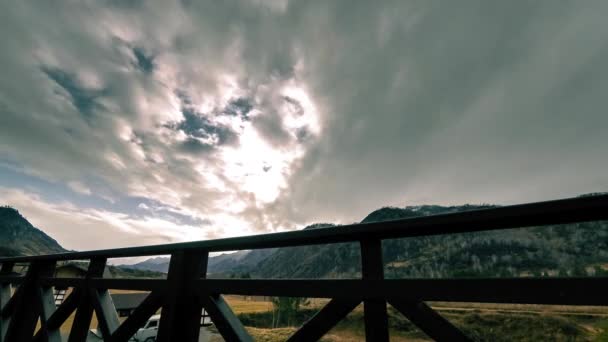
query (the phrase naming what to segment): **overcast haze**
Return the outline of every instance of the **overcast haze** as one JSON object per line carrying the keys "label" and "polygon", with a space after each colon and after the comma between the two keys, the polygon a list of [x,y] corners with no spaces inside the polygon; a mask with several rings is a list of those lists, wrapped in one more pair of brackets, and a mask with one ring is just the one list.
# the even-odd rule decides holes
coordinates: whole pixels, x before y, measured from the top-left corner
{"label": "overcast haze", "polygon": [[569,197],[608,189],[608,1],[281,1],[277,0],[207,1],[25,1],[3,1],[0,8],[0,203],[16,207],[34,224],[70,249],[92,249],[195,240],[293,229],[315,222],[349,223],[361,220],[370,211],[388,205],[488,203],[505,204]]}

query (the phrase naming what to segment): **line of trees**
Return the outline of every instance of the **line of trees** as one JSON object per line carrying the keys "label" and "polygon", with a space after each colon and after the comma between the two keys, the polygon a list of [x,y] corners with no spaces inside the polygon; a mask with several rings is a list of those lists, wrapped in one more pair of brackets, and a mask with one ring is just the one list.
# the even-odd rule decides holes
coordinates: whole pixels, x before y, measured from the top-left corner
{"label": "line of trees", "polygon": [[293,326],[295,323],[297,314],[301,306],[308,305],[309,301],[307,298],[287,297],[272,297],[271,301],[273,305],[272,328],[276,328],[280,326]]}

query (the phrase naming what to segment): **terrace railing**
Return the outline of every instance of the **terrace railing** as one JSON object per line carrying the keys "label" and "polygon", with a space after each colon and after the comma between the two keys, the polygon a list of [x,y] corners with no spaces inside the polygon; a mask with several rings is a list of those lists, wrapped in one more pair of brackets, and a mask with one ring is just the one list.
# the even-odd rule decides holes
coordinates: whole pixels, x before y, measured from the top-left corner
{"label": "terrace railing", "polygon": [[[222,296],[226,294],[265,296],[328,298],[329,302],[290,337],[289,341],[317,341],[359,304],[363,303],[366,341],[389,341],[387,302],[433,339],[444,341],[469,341],[468,337],[424,302],[430,301],[578,305],[608,305],[608,277],[575,278],[494,278],[422,279],[383,279],[382,241],[388,239],[472,232],[604,220],[608,219],[608,195],[592,196],[375,223],[357,224],[338,227],[173,244],[0,259],[0,341],[61,341],[60,326],[75,312],[68,342],[85,341],[94,312],[104,341],[127,341],[154,314],[162,308],[157,341],[198,341],[201,308],[205,308],[222,336],[226,341],[252,341],[251,337]],[[339,243],[358,242],[361,250],[361,279],[314,280],[291,279],[283,280],[259,279],[206,279],[206,269],[209,253],[213,252]],[[171,255],[167,279],[115,279],[102,277],[108,258],[153,256]],[[149,295],[124,322],[120,323],[108,289],[151,291]],[[53,276],[56,263],[71,260],[89,260],[86,278],[59,278]],[[53,295],[53,287],[61,288],[72,287],[72,291],[62,304],[56,307]],[[14,265],[25,263],[29,266],[25,275],[13,273]]]}

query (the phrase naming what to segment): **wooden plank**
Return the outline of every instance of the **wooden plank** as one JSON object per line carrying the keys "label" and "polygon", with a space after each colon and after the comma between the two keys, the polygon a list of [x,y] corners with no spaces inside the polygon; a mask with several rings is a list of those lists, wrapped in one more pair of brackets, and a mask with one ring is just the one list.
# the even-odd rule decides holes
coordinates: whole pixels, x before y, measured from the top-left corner
{"label": "wooden plank", "polygon": [[4,310],[10,308],[8,304],[11,299],[15,300],[11,298],[12,287],[11,284],[0,284],[0,342],[3,342],[10,322],[10,318],[12,310]]}
{"label": "wooden plank", "polygon": [[62,340],[59,329],[49,329],[48,325],[48,321],[56,310],[57,308],[55,304],[54,297],[54,292],[52,287],[38,287],[41,308],[40,313],[40,319],[41,327],[39,333],[43,341],[50,342],[62,342]]}
{"label": "wooden plank", "polygon": [[[239,320],[232,311],[221,295],[212,294],[205,292],[199,296],[201,303],[204,308],[206,313],[210,318],[224,339],[228,341],[252,341],[252,339]],[[206,252],[201,270],[201,278],[206,278],[208,262],[208,254]],[[198,288],[197,283],[208,281],[205,279],[203,280],[198,280],[193,284],[196,291]]]}
{"label": "wooden plank", "polygon": [[[16,300],[12,298],[12,284],[9,282],[1,282],[0,285],[0,342],[4,342],[7,330],[10,323],[10,316],[12,313],[12,308],[13,306],[9,304],[10,302]],[[9,274],[13,271],[14,262],[3,262],[0,271],[0,275],[5,276]]]}
{"label": "wooden plank", "polygon": [[190,252],[185,252],[182,251],[172,254],[169,266],[169,272],[167,278],[167,291],[164,300],[157,338],[157,341],[165,342],[176,341],[193,342],[198,341],[198,336],[200,332],[200,318],[202,307],[199,300],[197,291],[195,289],[196,282],[200,277],[202,268],[207,264],[207,257],[208,253],[200,251]]}
{"label": "wooden plank", "polygon": [[156,292],[151,292],[144,300],[133,312],[115,331],[112,336],[112,340],[115,342],[126,342],[136,333],[138,329],[142,327],[151,316],[155,314],[160,307],[163,301],[163,295]]}
{"label": "wooden plank", "polygon": [[[325,297],[341,299],[364,299],[368,339],[384,340],[386,301],[416,301],[425,300],[574,305],[608,305],[604,290],[608,284],[606,278],[540,279],[433,279],[382,280],[381,239],[456,233],[608,219],[608,195],[564,200],[386,222],[352,225],[333,229],[311,230],[178,244],[29,257],[1,258],[0,263],[7,264],[17,261],[51,261],[84,258],[104,259],[108,257],[152,255],[167,252],[183,256],[212,251],[303,245],[352,241],[361,241],[363,280],[311,281],[296,280],[288,281],[254,280],[235,281],[227,280],[199,280],[193,263],[186,257],[175,265],[168,280],[153,286],[169,287],[171,295],[164,296],[168,323],[164,323],[168,337],[179,337],[175,327],[186,327],[185,340],[193,340],[194,333],[193,326],[189,320],[180,321],[181,312],[194,312],[197,294],[217,310],[220,323],[238,330],[238,323],[232,324],[229,309],[218,293],[263,294],[273,296]],[[14,311],[15,317],[9,325],[6,338],[26,337],[36,310],[36,305],[30,306],[31,297],[35,297],[39,276],[32,267],[25,278],[0,274],[0,283],[22,283],[17,292],[4,306],[3,314]],[[86,318],[91,297],[88,288],[104,288],[104,280],[90,268],[86,280],[68,280],[79,287],[83,303],[77,313]],[[121,284],[125,286],[149,286],[153,283],[124,280]],[[88,319],[77,319],[78,330],[86,331],[90,322],[89,314]],[[48,319],[47,326],[51,325],[53,314]],[[417,315],[431,315],[423,310]],[[62,282],[47,276],[48,281]],[[23,326],[25,331],[15,328]],[[201,289],[194,289],[197,283]],[[379,327],[379,335],[374,332]]]}
{"label": "wooden plank", "polygon": [[[91,297],[87,288],[80,287],[78,293],[80,297],[73,324],[69,335],[68,342],[78,342],[85,341],[88,335],[94,309]],[[105,268],[106,262],[106,258],[97,258],[91,260],[89,264],[86,276],[87,280],[93,277],[101,277]]]}
{"label": "wooden plank", "polygon": [[17,294],[20,292],[17,288],[12,296],[10,294],[12,291],[12,286],[9,284],[2,286],[2,290],[5,294],[4,296],[6,300],[0,312],[1,318],[8,318],[13,312],[16,304],[19,300],[20,295]]}
{"label": "wooden plank", "polygon": [[[364,316],[366,336],[366,341],[381,342],[389,342],[388,323],[388,319],[386,303],[385,299],[364,299]],[[369,239],[360,241],[361,250],[362,276],[363,280],[375,280],[380,281],[384,278],[382,255],[382,245],[380,240],[374,239]]]}
{"label": "wooden plank", "polygon": [[40,287],[39,280],[39,276],[47,276],[53,273],[56,262],[42,261],[34,262],[29,265],[25,280],[18,289],[19,295],[18,300],[15,304],[15,308],[5,337],[5,342],[10,342],[27,341],[32,340],[38,319],[40,315],[41,311],[39,292]]}
{"label": "wooden plank", "polygon": [[361,257],[361,266],[362,278],[365,280],[382,280],[384,277],[384,269],[382,251],[382,241],[375,239],[370,240],[364,240],[360,241]]}
{"label": "wooden plank", "polygon": [[[54,333],[54,331],[59,332],[61,326],[74,311],[79,303],[80,299],[80,295],[77,293],[79,289],[74,289],[70,294],[56,310],[48,318],[46,323],[47,327],[47,331]],[[44,336],[40,330],[34,337],[34,341],[44,341]]]}
{"label": "wooden plank", "polygon": [[202,298],[202,303],[217,329],[225,340],[229,342],[235,341],[236,342],[252,342],[253,340],[240,321],[232,311],[221,295],[209,295]]}
{"label": "wooden plank", "polygon": [[89,288],[89,295],[91,296],[92,302],[98,321],[98,325],[105,342],[112,342],[112,335],[116,330],[120,324],[119,318],[110,294],[107,289],[101,289]]}
{"label": "wooden plank", "polygon": [[333,299],[293,334],[288,340],[290,342],[301,342],[316,341],[318,340],[329,331],[356,307],[361,302],[357,300]]}

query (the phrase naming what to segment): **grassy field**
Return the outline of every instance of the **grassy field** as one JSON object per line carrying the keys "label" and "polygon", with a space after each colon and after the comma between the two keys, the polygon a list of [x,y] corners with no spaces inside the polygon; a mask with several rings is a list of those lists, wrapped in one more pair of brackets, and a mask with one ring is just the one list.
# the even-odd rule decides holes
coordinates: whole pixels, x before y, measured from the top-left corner
{"label": "grassy field", "polygon": [[[589,306],[562,306],[498,304],[462,303],[433,302],[429,304],[473,339],[481,341],[536,341],[541,340],[564,341],[608,341],[608,308]],[[272,305],[269,301],[250,300],[240,296],[225,296],[226,300],[234,311],[244,323],[255,340],[267,342],[283,341],[295,331],[297,327],[284,327],[271,329]],[[360,305],[321,340],[328,342],[340,342],[359,341],[364,340],[363,307]],[[409,322],[405,317],[389,306],[389,328],[392,341],[428,341],[428,337]],[[328,301],[323,299],[311,299],[308,305],[302,308],[301,313],[298,317],[298,324],[302,323],[311,316]],[[76,315],[72,314],[61,327],[61,332],[68,332]],[[94,314],[90,329],[96,328],[98,323]],[[115,293],[123,293],[129,291],[111,291]]]}
{"label": "grassy field", "polygon": [[[253,313],[268,312],[272,310],[272,303],[265,301],[258,301],[246,300],[239,296],[226,296],[226,299],[235,313]],[[60,330],[66,333],[70,331],[72,326],[75,315],[75,313],[72,313],[61,327]],[[119,290],[111,290],[110,293],[133,293],[140,292],[142,291]],[[90,327],[92,329],[96,329],[98,324],[96,317],[94,313],[93,316]],[[120,322],[124,321],[127,317],[120,317]],[[40,323],[38,323],[37,330],[40,326]]]}
{"label": "grassy field", "polygon": [[[608,309],[603,307],[589,306],[565,306],[465,303],[434,302],[429,304],[469,336],[480,341],[537,341],[541,340],[564,341],[608,341]],[[270,303],[246,301],[240,297],[227,296],[227,300],[242,320],[257,327],[247,327],[256,341],[283,341],[297,328],[287,327],[268,329]],[[334,342],[359,341],[364,339],[363,309],[361,304],[324,337],[323,341]],[[388,307],[391,341],[426,341],[431,340],[393,308]],[[312,300],[302,311],[308,311],[308,318],[328,300]]]}
{"label": "grassy field", "polygon": [[225,299],[229,304],[233,311],[237,314],[253,313],[268,312],[272,310],[272,305],[269,301],[249,300],[245,299],[241,296],[224,296]]}

